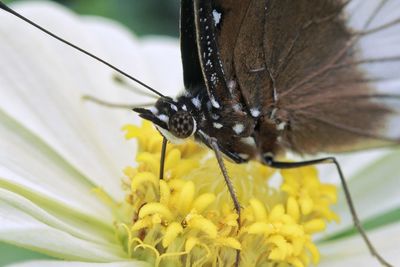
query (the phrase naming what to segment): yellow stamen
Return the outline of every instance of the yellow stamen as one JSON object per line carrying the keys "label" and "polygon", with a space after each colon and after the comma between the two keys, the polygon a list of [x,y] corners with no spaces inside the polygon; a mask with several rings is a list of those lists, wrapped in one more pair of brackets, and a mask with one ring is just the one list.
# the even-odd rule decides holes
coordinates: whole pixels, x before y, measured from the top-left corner
{"label": "yellow stamen", "polygon": [[193,208],[196,212],[201,213],[209,206],[214,202],[216,198],[215,195],[214,195],[210,193],[205,193],[196,198],[196,199],[193,204]]}
{"label": "yellow stamen", "polygon": [[174,222],[167,227],[165,234],[163,238],[163,242],[162,243],[164,247],[168,247],[177,236],[183,232],[183,228],[180,223]]}
{"label": "yellow stamen", "polygon": [[146,204],[140,209],[139,214],[139,218],[143,218],[146,216],[153,214],[160,214],[163,218],[164,216],[167,220],[171,220],[173,216],[170,210],[165,206],[159,203],[149,203],[147,204]]}
{"label": "yellow stamen", "polygon": [[139,186],[143,184],[148,182],[155,186],[158,186],[158,179],[153,173],[149,172],[143,172],[136,174],[133,178],[133,180],[131,184],[131,188],[132,192],[134,192],[138,190]]}
{"label": "yellow stamen", "polygon": [[179,146],[169,144],[167,149],[164,180],[158,180],[162,138],[150,123],[146,122],[140,127],[129,125],[123,128],[126,132],[126,139],[135,138],[138,142],[137,167],[128,167],[123,171],[128,180],[127,203],[123,206],[126,216],[125,220],[117,217],[126,233],[127,247],[128,252],[132,257],[147,261],[156,266],[229,266],[234,264],[236,257],[236,250],[240,250],[242,265],[251,264],[305,267],[319,262],[319,252],[312,240],[312,235],[323,231],[329,221],[338,220],[337,215],[329,207],[336,202],[336,187],[319,182],[316,168],[310,167],[280,171],[282,181],[278,188],[271,186],[269,180],[275,171],[257,162],[251,162],[240,165],[227,162],[227,168],[238,195],[242,207],[241,226],[239,230],[237,220],[238,216],[233,208],[231,199],[215,158],[208,150],[197,145],[191,141]]}
{"label": "yellow stamen", "polygon": [[186,219],[187,226],[190,228],[195,229],[201,231],[206,234],[210,237],[214,239],[217,238],[218,231],[216,226],[209,220],[206,219],[200,215],[196,215],[189,214]]}

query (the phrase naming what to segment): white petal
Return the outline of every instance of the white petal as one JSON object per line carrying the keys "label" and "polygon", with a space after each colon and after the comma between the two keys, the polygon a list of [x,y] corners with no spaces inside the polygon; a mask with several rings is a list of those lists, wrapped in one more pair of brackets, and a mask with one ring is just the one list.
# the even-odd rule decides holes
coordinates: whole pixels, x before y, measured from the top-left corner
{"label": "white petal", "polygon": [[[182,74],[178,41],[170,38],[150,38],[142,40],[136,40],[124,29],[116,26],[106,19],[94,17],[85,18],[87,31],[91,33],[99,49],[96,54],[114,64],[143,82],[166,95],[175,96],[182,86]],[[93,91],[84,92],[112,102],[139,104],[144,103],[155,103],[157,96],[151,98],[136,94],[123,89],[123,86],[117,86],[109,81],[106,91],[102,85],[98,85],[101,90]],[[99,129],[98,134],[102,134],[103,129],[110,129],[109,121],[103,119],[110,113],[110,109],[88,103],[87,106],[93,114],[92,119]],[[102,146],[108,146],[107,151],[116,151],[127,144],[127,141],[121,138],[121,132],[118,126],[110,139],[110,133],[102,139],[111,143],[102,142]],[[128,155],[117,152],[112,155],[119,166],[120,169],[132,163],[134,149],[130,149]],[[116,111],[120,117],[127,118],[120,125],[128,123],[138,123],[138,116],[130,111]],[[144,92],[150,93],[127,78],[126,77],[124,81]],[[110,77],[114,73],[107,70],[103,76]]]}
{"label": "white petal", "polygon": [[143,52],[145,53],[147,60],[152,67],[150,73],[158,76],[155,84],[156,88],[160,88],[167,96],[175,97],[183,88],[183,74],[180,51],[178,48],[178,42],[174,39],[168,39],[157,37],[148,38],[142,40]]}
{"label": "white petal", "polygon": [[[95,35],[97,42],[101,47],[100,53],[104,53],[104,57],[110,60],[115,64],[128,72],[143,82],[166,95],[174,96],[183,88],[183,74],[178,40],[173,38],[163,37],[148,37],[137,40],[132,38],[127,31],[122,28],[116,28],[114,24],[103,18],[89,17],[85,19],[88,30]],[[128,95],[133,101],[138,98],[133,94]],[[133,81],[125,80],[129,83],[136,85]],[[137,100],[132,103],[138,103]]]}
{"label": "white petal", "polygon": [[[6,112],[33,132],[43,140],[93,183],[101,187],[112,196],[120,199],[123,195],[118,181],[121,169],[133,159],[132,148],[123,139],[119,129],[125,123],[130,122],[121,113],[83,103],[80,99],[83,94],[88,93],[100,97],[107,96],[106,100],[117,100],[127,94],[115,85],[111,78],[111,70],[42,34],[28,25],[2,12],[1,17],[0,33],[6,41],[0,43],[3,56],[0,65],[0,90],[1,96],[0,105]],[[122,67],[134,66],[140,70],[141,60],[135,61],[131,55],[139,52],[134,40],[115,26],[108,26],[106,35],[101,38],[89,30],[93,27],[85,24],[61,8],[46,4],[36,4],[34,5],[21,5],[20,12],[69,40],[112,62],[125,62]],[[107,56],[110,52],[107,45],[103,46],[98,43],[98,39],[105,40],[105,36],[111,40],[119,40],[115,44],[117,51],[120,44],[123,49],[120,53]],[[141,102],[137,96],[135,102]],[[130,112],[121,112],[125,115]],[[157,77],[156,73],[152,76]]]}
{"label": "white petal", "polygon": [[379,92],[398,96],[389,98],[378,98],[376,101],[389,107],[393,110],[393,114],[387,118],[386,125],[382,127],[381,134],[395,140],[400,139],[400,109],[400,34],[400,3],[398,0],[376,1],[354,0],[347,6],[347,11],[350,15],[349,25],[357,31],[368,31],[392,23],[390,27],[384,27],[380,30],[362,36],[357,43],[360,50],[358,55],[361,60],[368,61],[359,65],[362,71],[371,79],[379,80],[370,84]]}
{"label": "white petal", "polygon": [[[399,171],[398,163],[400,162],[400,155],[399,151],[395,151],[364,167],[365,168],[352,178],[348,183],[356,209],[361,220],[365,220],[396,208],[400,206],[400,196],[398,193],[398,188],[400,188],[400,180],[398,175]],[[333,209],[340,214],[341,220],[340,225],[332,224],[329,226],[328,233],[341,230],[349,227],[353,224],[348,207],[348,206],[342,193],[340,195],[338,205]]]}
{"label": "white petal", "polygon": [[[383,148],[381,149],[375,149],[366,151],[356,152],[345,154],[334,155],[338,161],[344,173],[346,179],[349,180],[353,179],[358,173],[368,166],[372,164],[386,155],[391,152],[387,149]],[[341,187],[340,181],[337,170],[334,165],[320,165],[316,167],[318,167],[320,176],[323,181],[335,184]],[[320,157],[333,156],[331,155],[321,155]]]}
{"label": "white petal", "polygon": [[[369,31],[391,23],[400,19],[400,2],[396,0],[376,1],[353,0],[347,7],[347,11],[350,15],[349,26],[356,31]],[[398,22],[393,24],[389,27],[386,27],[363,36],[359,39],[358,44],[361,49],[361,59],[373,59],[400,56],[400,47],[397,45],[400,41],[400,23]],[[395,78],[399,79],[398,75],[399,73],[395,66],[400,66],[400,60],[392,62],[385,62],[377,64],[365,64],[365,69],[370,75],[374,74],[373,77],[378,77]]]}
{"label": "white petal", "polygon": [[[349,16],[349,24],[353,29],[360,30],[364,30],[367,23],[369,20],[369,23],[366,30],[373,29],[380,26],[398,19],[400,4],[397,0],[373,0],[369,1],[361,0],[351,0],[346,7],[346,11]],[[375,17],[371,20],[371,19],[372,17]]]}
{"label": "white petal", "polygon": [[[365,244],[358,235],[349,239],[341,240],[334,242],[329,242],[318,246],[322,254],[320,266],[323,267],[352,266],[356,266],[371,267],[380,266],[378,262],[371,256]],[[370,236],[377,249],[388,262],[397,266],[400,262],[400,251],[399,247],[400,237],[400,224],[394,224],[396,225],[391,225],[377,231],[372,232]]]}
{"label": "white petal", "polygon": [[150,266],[148,263],[136,261],[125,262],[103,263],[89,263],[81,262],[61,261],[28,261],[30,262],[18,263],[5,266],[8,267],[33,267],[37,266],[46,267],[146,267]]}
{"label": "white petal", "polygon": [[22,195],[37,203],[46,203],[46,207],[54,207],[67,209],[71,213],[83,214],[95,220],[111,225],[113,219],[110,211],[92,191],[95,186],[88,181],[72,167],[36,137],[0,111],[0,187],[7,188],[12,191]]}
{"label": "white petal", "polygon": [[73,225],[71,219],[61,216],[55,217],[41,209],[32,203],[13,193],[0,189],[0,241],[31,249],[56,257],[65,258],[72,260],[79,260],[103,262],[116,261],[126,258],[126,255],[119,244],[112,243],[112,232],[107,233],[104,229],[100,229],[96,224],[89,230],[90,226],[83,223],[77,226]]}

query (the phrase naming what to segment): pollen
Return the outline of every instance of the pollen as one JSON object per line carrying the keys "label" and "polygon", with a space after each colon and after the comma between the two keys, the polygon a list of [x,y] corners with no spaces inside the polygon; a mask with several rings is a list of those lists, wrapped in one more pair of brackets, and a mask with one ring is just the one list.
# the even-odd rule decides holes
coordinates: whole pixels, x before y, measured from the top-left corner
{"label": "pollen", "polygon": [[[309,167],[278,172],[257,162],[251,162],[239,165],[226,162],[227,168],[235,188],[242,207],[241,226],[238,225],[238,219],[216,160],[208,149],[199,146],[192,141],[179,145],[169,144],[167,149],[164,179],[158,180],[162,138],[149,122],[144,122],[141,126],[128,125],[123,128],[127,139],[135,139],[137,144],[136,165],[127,167],[124,171],[124,188],[126,192],[126,203],[123,204],[125,216],[117,216],[116,221],[121,241],[130,257],[146,261],[155,266],[234,266],[236,259],[237,251],[240,251],[240,266],[286,266],[305,267],[319,262],[320,255],[316,246],[313,242],[313,235],[322,232],[330,221],[337,221],[338,217],[330,208],[336,201],[337,195],[335,187],[321,182],[315,167]],[[279,177],[279,185],[272,181],[271,177]]]}

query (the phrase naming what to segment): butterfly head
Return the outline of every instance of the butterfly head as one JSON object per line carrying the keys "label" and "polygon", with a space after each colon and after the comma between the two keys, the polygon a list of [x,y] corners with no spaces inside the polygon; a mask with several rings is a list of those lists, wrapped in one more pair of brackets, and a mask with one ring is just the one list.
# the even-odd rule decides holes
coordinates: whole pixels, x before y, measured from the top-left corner
{"label": "butterfly head", "polygon": [[180,143],[186,139],[192,136],[196,131],[197,125],[196,121],[194,117],[187,109],[185,105],[181,105],[177,102],[169,98],[160,98],[156,103],[154,107],[147,109],[139,108],[135,108],[134,111],[138,113],[141,118],[151,121],[165,138],[167,138],[170,142],[175,143]]}

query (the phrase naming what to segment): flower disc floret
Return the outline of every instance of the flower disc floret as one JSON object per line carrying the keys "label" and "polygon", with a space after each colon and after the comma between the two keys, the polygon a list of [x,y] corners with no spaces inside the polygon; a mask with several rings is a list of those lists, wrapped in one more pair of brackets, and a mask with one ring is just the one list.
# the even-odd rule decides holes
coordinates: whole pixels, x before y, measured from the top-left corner
{"label": "flower disc floret", "polygon": [[[337,220],[336,214],[329,209],[336,200],[336,188],[320,182],[315,168],[311,167],[278,172],[257,162],[251,162],[240,165],[226,162],[228,170],[242,206],[241,228],[237,225],[238,216],[234,209],[216,161],[208,150],[191,141],[181,145],[168,145],[166,159],[164,180],[158,180],[161,145],[161,136],[147,121],[141,127],[130,125],[124,127],[127,139],[136,138],[138,146],[136,161],[139,166],[126,168],[124,172],[127,178],[127,193],[128,219],[120,221],[118,225],[125,231],[126,248],[131,257],[148,261],[157,266],[215,266],[222,261],[226,267],[235,264],[236,251],[240,250],[241,266],[267,266],[271,265],[304,267],[319,261],[319,252],[312,240],[312,235],[324,230],[328,221]],[[270,184],[270,178],[275,174],[281,177],[280,187],[275,187]]]}

